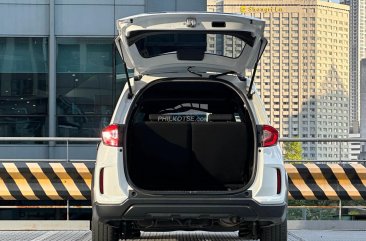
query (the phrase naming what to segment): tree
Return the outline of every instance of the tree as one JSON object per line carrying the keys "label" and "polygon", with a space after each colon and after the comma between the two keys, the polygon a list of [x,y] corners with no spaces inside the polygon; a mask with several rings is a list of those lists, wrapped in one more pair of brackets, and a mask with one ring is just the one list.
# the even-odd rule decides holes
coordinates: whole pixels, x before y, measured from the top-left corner
{"label": "tree", "polygon": [[302,156],[303,152],[302,145],[300,142],[286,142],[285,141],[283,151],[284,149],[284,159],[286,160],[290,160],[297,161],[302,160]]}

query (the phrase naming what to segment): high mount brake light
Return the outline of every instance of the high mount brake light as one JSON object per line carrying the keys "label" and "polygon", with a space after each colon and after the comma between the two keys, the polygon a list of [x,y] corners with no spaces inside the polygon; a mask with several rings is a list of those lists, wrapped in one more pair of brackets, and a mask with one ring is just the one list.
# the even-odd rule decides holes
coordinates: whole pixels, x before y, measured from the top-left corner
{"label": "high mount brake light", "polygon": [[119,125],[115,124],[112,124],[103,129],[102,134],[102,140],[105,145],[116,147],[120,146],[120,134],[121,136]]}
{"label": "high mount brake light", "polygon": [[263,125],[262,128],[263,132],[262,137],[262,146],[265,147],[269,147],[277,144],[278,138],[279,135],[277,130],[273,127],[268,125]]}

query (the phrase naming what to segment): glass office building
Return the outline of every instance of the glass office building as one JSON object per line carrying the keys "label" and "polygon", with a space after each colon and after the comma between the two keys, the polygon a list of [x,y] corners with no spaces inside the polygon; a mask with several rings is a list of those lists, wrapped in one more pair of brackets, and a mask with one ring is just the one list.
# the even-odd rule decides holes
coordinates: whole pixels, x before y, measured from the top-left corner
{"label": "glass office building", "polygon": [[125,81],[125,77],[120,58],[115,52],[115,48],[113,44],[113,38],[85,38],[81,37],[57,38],[56,77],[56,96],[50,96],[48,89],[49,70],[48,51],[48,39],[44,37],[2,37],[0,41],[0,52],[1,104],[0,108],[1,114],[0,136],[25,136],[30,137],[35,136],[40,137],[48,135],[48,98],[56,98],[57,136],[74,137],[96,137],[103,126],[107,125],[117,99]]}
{"label": "glass office building", "polygon": [[[115,21],[120,18],[135,14],[146,12],[175,11],[206,11],[207,1],[185,0],[67,0],[20,0],[18,1],[1,1],[0,8],[0,137],[98,137],[101,129],[109,123],[114,107],[125,82],[125,75],[121,59],[114,45],[114,40],[116,33]],[[40,154],[37,158],[48,158],[47,146],[34,145],[31,150],[16,151],[9,143],[1,142],[0,149],[6,149],[4,158],[18,158],[30,157]]]}
{"label": "glass office building", "polygon": [[0,37],[0,94],[0,136],[47,136],[47,125],[46,121],[47,117],[48,85],[48,43],[47,38],[39,37]]}

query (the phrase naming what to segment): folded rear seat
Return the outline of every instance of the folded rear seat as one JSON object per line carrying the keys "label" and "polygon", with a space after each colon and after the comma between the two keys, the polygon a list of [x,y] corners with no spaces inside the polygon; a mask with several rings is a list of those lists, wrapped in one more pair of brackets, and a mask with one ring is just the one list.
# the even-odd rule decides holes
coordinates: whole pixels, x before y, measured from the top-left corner
{"label": "folded rear seat", "polygon": [[[170,190],[170,184],[176,187],[177,185],[183,187],[186,185],[187,174],[190,170],[191,148],[191,127],[189,123],[177,123],[145,122],[143,123],[136,123],[133,128],[133,141],[130,151],[132,148],[133,161],[129,162],[129,172],[133,179],[136,185],[149,189],[153,189],[157,186],[164,186]],[[166,180],[170,180],[168,183]]]}
{"label": "folded rear seat", "polygon": [[155,190],[200,190],[225,189],[225,184],[240,184],[244,183],[243,174],[245,166],[248,161],[248,150],[249,137],[244,123],[231,122],[145,122],[135,124],[132,131],[133,139],[131,148],[133,161],[129,161],[129,172],[134,183],[138,186],[146,189]]}
{"label": "folded rear seat", "polygon": [[[243,178],[244,168],[248,162],[249,144],[249,136],[245,124],[233,122],[197,122],[192,124],[192,149],[194,156],[193,160],[195,165],[202,168],[193,169],[195,172],[204,171],[218,182],[221,184],[238,184],[244,182]],[[200,176],[196,174],[192,176]]]}

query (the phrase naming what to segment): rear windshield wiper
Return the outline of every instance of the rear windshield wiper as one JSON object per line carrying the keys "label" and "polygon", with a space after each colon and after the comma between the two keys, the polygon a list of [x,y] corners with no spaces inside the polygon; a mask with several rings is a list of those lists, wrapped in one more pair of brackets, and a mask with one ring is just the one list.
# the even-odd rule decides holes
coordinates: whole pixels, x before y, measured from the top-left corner
{"label": "rear windshield wiper", "polygon": [[238,75],[239,74],[234,71],[229,71],[227,72],[221,73],[214,75],[210,75],[209,78],[216,78],[230,74]]}

